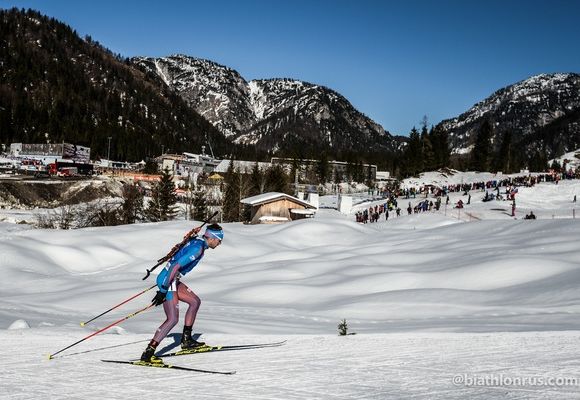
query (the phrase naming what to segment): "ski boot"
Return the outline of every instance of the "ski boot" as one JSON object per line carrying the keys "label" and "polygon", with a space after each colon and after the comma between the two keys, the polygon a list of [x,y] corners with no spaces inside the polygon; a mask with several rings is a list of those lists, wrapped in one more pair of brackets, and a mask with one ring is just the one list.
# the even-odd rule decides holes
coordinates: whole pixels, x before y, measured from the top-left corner
{"label": "ski boot", "polygon": [[184,350],[188,350],[203,346],[205,345],[205,342],[199,342],[193,339],[191,335],[192,331],[192,327],[190,326],[184,326],[184,328],[181,341],[181,348]]}
{"label": "ski boot", "polygon": [[140,361],[144,363],[149,363],[153,364],[158,363],[160,364],[163,363],[162,359],[157,357],[154,354],[157,346],[157,342],[151,341],[141,356]]}

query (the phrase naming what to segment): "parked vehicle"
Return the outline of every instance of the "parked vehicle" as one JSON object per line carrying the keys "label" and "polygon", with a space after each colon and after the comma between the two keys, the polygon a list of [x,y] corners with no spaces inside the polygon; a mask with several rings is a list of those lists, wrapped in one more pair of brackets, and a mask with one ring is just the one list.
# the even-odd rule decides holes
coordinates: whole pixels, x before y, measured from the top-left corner
{"label": "parked vehicle", "polygon": [[47,165],[49,174],[52,176],[61,176],[66,177],[83,175],[84,176],[93,174],[93,165],[86,163],[78,163],[59,161]]}
{"label": "parked vehicle", "polygon": [[77,176],[79,175],[77,167],[60,167],[62,168],[58,169],[56,175],[62,177],[68,177]]}

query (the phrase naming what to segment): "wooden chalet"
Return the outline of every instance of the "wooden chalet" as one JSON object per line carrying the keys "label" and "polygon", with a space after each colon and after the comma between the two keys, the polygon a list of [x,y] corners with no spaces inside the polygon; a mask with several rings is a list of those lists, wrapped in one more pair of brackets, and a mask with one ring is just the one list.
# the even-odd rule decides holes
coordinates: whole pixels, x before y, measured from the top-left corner
{"label": "wooden chalet", "polygon": [[250,224],[271,223],[281,223],[299,219],[308,218],[313,217],[317,208],[309,203],[284,193],[274,192],[270,192],[246,198],[241,200],[241,203],[251,206],[251,213]]}

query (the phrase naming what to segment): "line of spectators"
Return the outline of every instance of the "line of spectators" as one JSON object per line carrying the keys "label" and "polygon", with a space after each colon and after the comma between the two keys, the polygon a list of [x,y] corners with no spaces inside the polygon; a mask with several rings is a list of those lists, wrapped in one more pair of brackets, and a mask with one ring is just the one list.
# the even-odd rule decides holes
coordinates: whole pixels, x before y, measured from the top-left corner
{"label": "line of spectators", "polygon": [[[388,188],[378,193],[388,199],[386,203],[370,207],[356,213],[356,221],[361,223],[376,222],[385,214],[385,220],[389,219],[389,211],[396,211],[396,215],[400,216],[400,210],[397,206],[397,198],[403,197],[407,199],[414,198],[418,196],[425,198],[413,207],[410,201],[407,208],[408,215],[440,209],[442,197],[446,197],[446,205],[449,205],[449,193],[462,192],[469,197],[465,204],[461,199],[453,206],[460,209],[466,204],[470,204],[471,200],[470,191],[478,190],[484,192],[483,201],[506,199],[513,202],[515,208],[515,198],[519,186],[532,187],[541,182],[553,182],[557,185],[560,179],[575,179],[575,175],[565,176],[559,173],[540,174],[514,177],[476,182],[438,186],[429,184],[416,187],[400,188]],[[436,198],[435,202],[427,200],[430,195]],[[501,195],[500,187],[505,187],[504,196]],[[491,193],[488,189],[494,189]]]}
{"label": "line of spectators", "polygon": [[371,223],[378,222],[383,214],[388,221],[390,215],[394,212],[397,217],[399,217],[401,210],[398,206],[397,199],[394,197],[390,197],[388,201],[382,204],[371,206],[367,209],[365,209],[356,213],[355,214],[356,221],[360,223]]}

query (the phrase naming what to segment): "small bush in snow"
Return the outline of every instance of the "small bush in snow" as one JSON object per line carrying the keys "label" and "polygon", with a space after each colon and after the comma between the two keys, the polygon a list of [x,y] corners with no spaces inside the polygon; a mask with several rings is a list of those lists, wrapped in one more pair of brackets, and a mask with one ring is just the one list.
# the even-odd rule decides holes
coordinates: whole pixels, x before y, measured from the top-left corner
{"label": "small bush in snow", "polygon": [[343,319],[338,325],[339,334],[340,336],[344,336],[347,335],[348,328],[347,323],[345,319]]}

